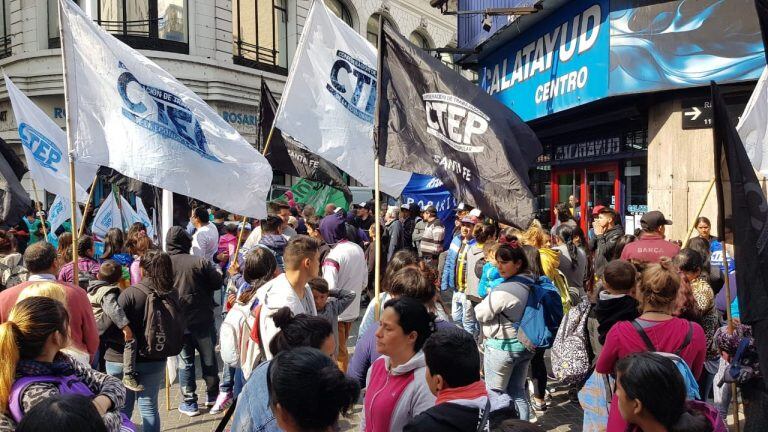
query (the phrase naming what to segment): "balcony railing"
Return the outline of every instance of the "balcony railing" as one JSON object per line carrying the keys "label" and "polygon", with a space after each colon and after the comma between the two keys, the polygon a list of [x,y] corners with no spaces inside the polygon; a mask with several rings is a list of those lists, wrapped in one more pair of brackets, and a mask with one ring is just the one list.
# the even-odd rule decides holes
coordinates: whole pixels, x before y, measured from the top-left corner
{"label": "balcony railing", "polygon": [[234,48],[233,63],[243,66],[265,70],[281,74],[287,74],[287,68],[278,64],[279,60],[279,53],[276,49],[264,47],[249,43],[235,38],[233,41]]}

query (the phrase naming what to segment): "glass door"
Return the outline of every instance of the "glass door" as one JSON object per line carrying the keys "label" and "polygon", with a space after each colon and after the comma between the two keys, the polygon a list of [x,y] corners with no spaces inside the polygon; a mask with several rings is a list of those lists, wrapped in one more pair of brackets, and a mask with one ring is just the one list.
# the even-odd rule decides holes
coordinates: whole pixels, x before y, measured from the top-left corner
{"label": "glass door", "polygon": [[583,199],[582,194],[584,190],[583,178],[584,168],[569,168],[567,169],[560,169],[553,171],[553,183],[551,186],[552,191],[551,214],[551,224],[554,225],[556,218],[554,212],[554,208],[560,203],[566,203],[571,213],[576,220],[580,220],[581,215],[583,212],[582,205]]}
{"label": "glass door", "polygon": [[[594,208],[600,206],[613,208],[619,216],[622,214],[620,189],[619,170],[619,166],[618,162],[603,164],[591,166],[585,169],[586,212],[591,215]],[[590,226],[591,221],[584,220],[581,227],[587,232]],[[621,225],[621,220],[617,221]]]}

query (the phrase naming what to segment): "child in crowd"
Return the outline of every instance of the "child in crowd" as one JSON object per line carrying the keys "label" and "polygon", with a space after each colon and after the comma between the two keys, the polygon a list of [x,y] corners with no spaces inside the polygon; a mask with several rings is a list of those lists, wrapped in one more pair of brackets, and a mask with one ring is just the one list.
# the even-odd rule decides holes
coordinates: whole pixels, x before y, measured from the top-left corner
{"label": "child in crowd", "polygon": [[632,321],[640,315],[638,308],[639,302],[629,294],[636,282],[637,272],[634,266],[627,261],[615,260],[607,264],[604,270],[602,284],[604,289],[600,292],[595,311],[595,316],[598,322],[598,338],[600,345],[604,344],[607,333],[617,321]]}
{"label": "child in crowd", "polygon": [[[223,226],[224,235],[219,238],[218,249],[217,254],[226,253],[229,257],[233,256],[237,247],[237,236],[239,229],[239,224],[230,223],[225,223]],[[229,261],[225,261],[218,264],[223,268],[224,270]]]}
{"label": "child in crowd", "polygon": [[107,330],[113,325],[122,330],[125,346],[123,356],[124,377],[122,381],[126,388],[137,392],[145,390],[138,380],[138,374],[135,369],[137,350],[137,342],[129,325],[129,321],[124,311],[118,303],[118,298],[120,294],[119,282],[122,277],[122,267],[112,260],[106,260],[101,265],[97,274],[97,280],[89,281],[88,295],[102,342],[108,337]]}
{"label": "child in crowd", "polygon": [[[332,326],[336,350],[335,348],[334,360],[338,354],[340,341],[338,339],[338,316],[355,300],[355,293],[351,291],[340,289],[329,290],[328,282],[324,279],[319,277],[311,279],[308,283],[311,288],[318,316],[325,318]],[[347,341],[341,341],[343,344]]]}
{"label": "child in crowd", "polygon": [[483,247],[483,251],[485,259],[485,263],[482,268],[481,276],[478,287],[478,293],[481,298],[485,298],[490,291],[504,280],[501,276],[498,270],[495,258],[496,252],[501,244],[494,241],[487,241]]}

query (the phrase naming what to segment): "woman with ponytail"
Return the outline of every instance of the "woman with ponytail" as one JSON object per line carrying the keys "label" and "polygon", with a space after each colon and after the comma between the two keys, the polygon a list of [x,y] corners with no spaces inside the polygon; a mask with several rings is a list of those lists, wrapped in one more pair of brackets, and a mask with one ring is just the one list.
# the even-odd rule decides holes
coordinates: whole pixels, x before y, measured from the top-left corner
{"label": "woman with ponytail", "polygon": [[125,389],[119,380],[111,376],[95,371],[88,365],[78,361],[61,351],[68,345],[68,314],[64,305],[58,301],[47,297],[29,297],[18,302],[10,312],[9,320],[0,325],[0,377],[0,407],[4,415],[0,421],[0,431],[13,431],[15,427],[36,404],[54,395],[75,393],[88,396],[111,432],[120,432],[123,426],[134,426],[120,415],[125,399]]}
{"label": "woman with ponytail", "polygon": [[584,283],[587,272],[587,265],[588,261],[585,252],[574,244],[574,228],[567,224],[561,224],[555,231],[555,235],[553,238],[555,246],[552,248],[560,253],[558,269],[563,273],[570,288],[576,288],[580,296],[585,294],[584,287]]}
{"label": "woman with ponytail", "polygon": [[[600,374],[614,374],[618,361],[634,353],[649,351],[637,326],[639,326],[658,352],[675,353],[689,366],[696,379],[701,375],[706,354],[706,337],[700,325],[674,316],[681,281],[679,275],[669,259],[664,258],[658,263],[649,264],[641,273],[638,294],[642,315],[633,321],[624,321],[616,323],[607,334],[605,343],[596,364],[595,369]],[[615,393],[609,413],[608,431],[624,431],[627,425],[620,415]]]}
{"label": "woman with ponytail", "polygon": [[686,389],[682,376],[673,361],[666,357],[653,353],[636,353],[624,358],[617,363],[616,393],[618,402],[618,409],[622,417],[629,425],[628,431],[633,432],[667,431],[672,432],[723,432],[727,430],[716,409],[702,402],[686,401]]}
{"label": "woman with ponytail", "polygon": [[[331,324],[323,318],[302,314],[294,316],[289,307],[282,307],[272,317],[279,331],[272,339],[267,348],[274,355],[301,347],[309,347],[321,350],[330,362],[331,355],[335,353],[335,343]],[[270,409],[270,396],[264,391],[267,387],[268,371],[273,360],[260,363],[253,371],[238,398],[231,430],[233,432],[277,432],[282,431],[275,420],[275,416]],[[308,394],[314,390],[311,384],[304,382],[304,393]],[[318,363],[313,366],[318,369]],[[331,363],[337,369],[336,363]]]}
{"label": "woman with ponytail", "polygon": [[[125,312],[138,346],[135,371],[140,377],[144,390],[139,392],[127,391],[124,413],[130,418],[136,401],[142,418],[142,431],[147,432],[160,432],[160,418],[158,410],[158,393],[164,381],[166,358],[147,357],[145,350],[148,344],[146,337],[146,319],[145,313],[150,292],[167,300],[164,304],[179,304],[178,294],[175,288],[171,258],[167,253],[152,248],[141,258],[140,265],[142,276],[141,282],[131,286],[121,293],[117,302]],[[121,379],[125,371],[123,361],[125,344],[121,337],[116,341],[106,341],[107,349],[105,355],[107,373]],[[173,345],[181,341],[172,341]],[[180,315],[182,311],[175,311]]]}

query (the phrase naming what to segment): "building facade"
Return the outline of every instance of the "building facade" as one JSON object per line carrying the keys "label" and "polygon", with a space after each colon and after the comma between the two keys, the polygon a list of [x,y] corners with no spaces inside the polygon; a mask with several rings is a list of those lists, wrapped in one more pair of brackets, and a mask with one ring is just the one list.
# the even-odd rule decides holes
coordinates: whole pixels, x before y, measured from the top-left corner
{"label": "building facade", "polygon": [[[542,223],[554,223],[553,207],[560,202],[577,202],[572,210],[580,216],[590,215],[594,206],[611,206],[620,212],[627,234],[639,227],[640,216],[650,209],[659,209],[675,222],[668,230],[668,238],[684,239],[714,177],[713,143],[709,89],[710,80],[721,84],[735,125],[765,65],[764,48],[753,2],[748,0],[649,1],[635,0],[592,0],[578,1],[548,0],[471,0],[459,2],[463,11],[529,6],[539,7],[537,13],[490,17],[490,30],[482,29],[483,15],[465,14],[458,19],[458,47],[471,51],[456,62],[477,71],[480,85],[531,125],[545,148],[530,176]],[[702,214],[716,220],[716,197],[714,191],[707,200]],[[589,230],[590,217],[580,217],[583,230]]]}
{"label": "building facade", "polygon": [[[104,28],[157,63],[206,101],[249,142],[256,143],[260,80],[265,80],[277,97],[281,94],[312,0],[77,0],[78,4]],[[2,0],[0,21],[0,66],[19,88],[61,126],[65,125],[61,54],[56,0]],[[391,0],[325,0],[326,5],[352,27],[375,44],[380,14],[414,42],[426,49],[455,46],[455,20],[442,15],[425,1]],[[0,137],[22,154],[14,117],[4,85],[0,90]],[[278,175],[277,183],[290,184],[292,180]],[[31,191],[31,185],[25,180],[24,185]]]}

